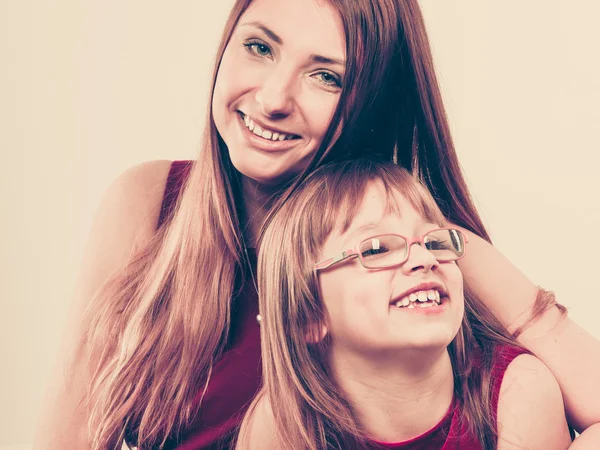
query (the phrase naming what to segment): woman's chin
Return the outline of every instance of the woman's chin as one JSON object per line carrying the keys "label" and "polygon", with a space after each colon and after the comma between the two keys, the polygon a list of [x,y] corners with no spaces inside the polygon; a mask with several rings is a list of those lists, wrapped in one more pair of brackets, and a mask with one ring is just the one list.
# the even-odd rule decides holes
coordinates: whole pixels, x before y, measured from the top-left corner
{"label": "woman's chin", "polygon": [[236,158],[235,155],[230,155],[233,167],[247,180],[263,187],[276,187],[280,188],[285,182],[290,180],[300,172],[301,169],[282,167],[275,161],[259,161],[263,158],[255,157],[252,161],[249,157],[243,158]]}

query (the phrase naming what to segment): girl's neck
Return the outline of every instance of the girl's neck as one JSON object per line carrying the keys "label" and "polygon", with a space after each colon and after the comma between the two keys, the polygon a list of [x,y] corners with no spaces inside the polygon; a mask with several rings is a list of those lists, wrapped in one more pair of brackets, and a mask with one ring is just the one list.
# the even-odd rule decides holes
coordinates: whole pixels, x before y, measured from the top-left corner
{"label": "girl's neck", "polygon": [[348,399],[359,422],[370,439],[382,442],[402,442],[416,437],[428,431],[440,422],[448,411],[453,399],[454,383],[452,367],[448,352],[445,348],[437,351],[413,351],[386,357],[377,361],[360,359],[347,354],[332,358],[332,367],[336,380]]}

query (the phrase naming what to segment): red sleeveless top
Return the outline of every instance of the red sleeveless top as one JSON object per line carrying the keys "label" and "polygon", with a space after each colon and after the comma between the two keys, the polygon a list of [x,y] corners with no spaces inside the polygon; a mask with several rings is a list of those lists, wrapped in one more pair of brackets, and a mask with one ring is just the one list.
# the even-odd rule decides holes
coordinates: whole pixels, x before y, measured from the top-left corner
{"label": "red sleeveless top", "polygon": [[[230,333],[226,349],[214,365],[209,383],[206,390],[199,413],[189,428],[181,433],[178,438],[167,440],[164,450],[213,450],[230,448],[229,441],[235,434],[246,410],[257,391],[261,380],[260,330],[256,318],[258,311],[258,297],[252,279],[245,279],[241,294],[233,298]],[[164,224],[170,217],[183,185],[192,167],[192,161],[176,161],[172,163],[166,185],[164,198],[159,218],[158,227]],[[256,256],[253,251],[249,256],[256,272]],[[199,402],[204,387],[199,385],[197,398]]]}
{"label": "red sleeveless top", "polygon": [[[181,433],[178,438],[167,440],[164,450],[221,450],[230,448],[230,439],[234,436],[246,410],[260,386],[261,374],[260,332],[256,319],[258,312],[258,296],[252,280],[246,278],[241,294],[233,299],[230,334],[226,350],[215,364],[199,413],[189,428]],[[453,402],[444,418],[433,428],[422,435],[408,441],[397,443],[373,442],[373,448],[412,450],[481,450],[479,442],[461,426],[461,410],[457,403]],[[169,220],[184,183],[192,166],[192,161],[174,161],[170,169],[158,223],[158,228]],[[499,347],[495,355],[492,376],[492,405],[496,416],[501,383],[505,372],[509,364],[519,355],[526,351],[508,347]],[[249,256],[256,272],[256,256],[254,252]],[[198,386],[198,401],[205,386]]]}

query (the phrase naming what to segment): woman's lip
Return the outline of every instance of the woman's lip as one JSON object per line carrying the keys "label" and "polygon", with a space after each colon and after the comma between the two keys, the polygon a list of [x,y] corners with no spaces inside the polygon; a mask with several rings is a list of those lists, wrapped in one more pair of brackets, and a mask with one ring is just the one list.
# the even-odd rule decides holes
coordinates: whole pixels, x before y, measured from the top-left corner
{"label": "woman's lip", "polygon": [[296,146],[301,139],[294,139],[279,141],[268,140],[258,136],[249,130],[245,124],[242,115],[238,113],[238,120],[243,137],[248,141],[251,146],[263,151],[272,152],[285,151]]}
{"label": "woman's lip", "polygon": [[302,137],[298,135],[297,134],[281,130],[275,127],[269,126],[265,124],[251,116],[242,112],[243,111],[238,111],[241,116],[243,122],[244,116],[247,117],[252,120],[255,124],[259,125],[262,129],[264,129],[281,134],[289,135],[294,137],[294,139],[299,139]]}

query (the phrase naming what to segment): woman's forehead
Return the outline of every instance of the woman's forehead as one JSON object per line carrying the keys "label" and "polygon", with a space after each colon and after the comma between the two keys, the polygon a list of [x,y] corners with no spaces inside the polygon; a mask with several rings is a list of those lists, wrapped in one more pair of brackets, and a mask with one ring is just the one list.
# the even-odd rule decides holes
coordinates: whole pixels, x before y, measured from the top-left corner
{"label": "woman's forehead", "polygon": [[251,29],[264,33],[276,43],[285,47],[292,47],[325,58],[344,61],[346,45],[344,33],[339,12],[326,0],[253,0],[240,19],[238,30]]}

